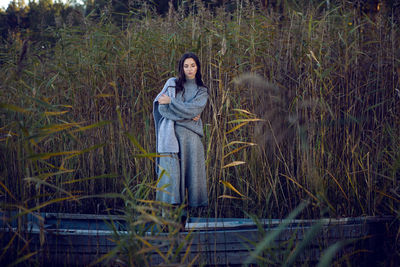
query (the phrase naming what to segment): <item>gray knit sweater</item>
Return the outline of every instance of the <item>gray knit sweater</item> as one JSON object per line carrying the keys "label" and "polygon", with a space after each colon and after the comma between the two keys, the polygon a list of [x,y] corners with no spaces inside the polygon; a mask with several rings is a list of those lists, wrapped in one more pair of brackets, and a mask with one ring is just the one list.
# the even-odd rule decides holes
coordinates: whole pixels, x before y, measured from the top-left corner
{"label": "gray knit sweater", "polygon": [[165,106],[158,103],[158,98],[163,94],[168,95],[171,99],[175,97],[175,78],[170,78],[165,84],[162,90],[156,97],[153,102],[153,115],[155,123],[156,141],[156,151],[159,153],[179,153],[179,145],[176,137],[174,128],[175,122],[171,119],[169,119],[161,114],[159,111],[159,106]]}
{"label": "gray knit sweater", "polygon": [[[207,89],[196,84],[195,79],[187,80],[184,85],[184,92],[180,92],[175,95],[175,85],[176,78],[170,78],[166,83],[162,91],[156,97],[153,104],[153,114],[155,121],[157,141],[157,152],[162,153],[175,153],[179,151],[179,149],[174,131],[174,121],[176,125],[182,126],[196,133],[202,137],[203,135],[203,127],[202,120],[195,121],[192,119],[203,111],[208,99]],[[157,100],[164,93],[171,97],[171,103],[167,104],[159,104]]]}
{"label": "gray knit sweater", "polygon": [[184,85],[184,92],[180,92],[176,94],[175,98],[171,98],[171,103],[167,105],[159,105],[158,109],[161,115],[171,120],[175,121],[176,125],[182,126],[189,129],[196,133],[202,137],[203,135],[203,127],[202,120],[194,121],[193,118],[201,113],[204,109],[208,99],[208,95],[206,87],[201,87],[196,84],[195,79],[187,80]]}

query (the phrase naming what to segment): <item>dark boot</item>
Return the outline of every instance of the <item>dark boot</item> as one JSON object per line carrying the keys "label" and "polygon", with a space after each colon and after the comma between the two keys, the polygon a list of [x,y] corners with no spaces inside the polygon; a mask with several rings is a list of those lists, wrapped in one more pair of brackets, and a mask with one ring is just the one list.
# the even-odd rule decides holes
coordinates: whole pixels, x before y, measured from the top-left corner
{"label": "dark boot", "polygon": [[181,226],[182,231],[185,230],[186,223],[188,220],[188,213],[185,207],[181,212],[180,220]]}

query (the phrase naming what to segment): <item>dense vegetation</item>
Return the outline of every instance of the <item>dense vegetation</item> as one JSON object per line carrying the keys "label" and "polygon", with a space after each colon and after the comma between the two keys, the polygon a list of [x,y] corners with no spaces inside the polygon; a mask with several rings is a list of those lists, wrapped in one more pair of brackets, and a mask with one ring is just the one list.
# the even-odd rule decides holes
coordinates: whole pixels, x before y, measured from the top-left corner
{"label": "dense vegetation", "polygon": [[[177,238],[177,211],[160,218],[160,209],[164,205],[154,201],[156,179],[154,171],[155,143],[152,109],[152,101],[167,79],[176,74],[177,61],[183,52],[192,51],[198,54],[202,63],[203,77],[210,90],[209,104],[202,115],[205,126],[205,142],[210,206],[200,215],[212,217],[244,217],[283,218],[294,211],[304,218],[335,217],[373,215],[393,215],[399,218],[400,176],[400,43],[397,1],[252,1],[248,0],[224,1],[161,1],[86,1],[86,6],[69,5],[43,0],[26,4],[14,2],[0,14],[0,211],[17,211],[18,225],[11,239],[6,239],[0,258],[0,262],[39,264],[29,246],[31,238],[25,230],[24,215],[33,211],[92,213],[113,213],[126,215],[128,235],[115,236],[117,248],[108,255],[111,260],[117,255],[123,266],[148,264],[152,248],[143,237],[152,224],[156,241],[160,227],[167,225],[172,247],[183,242]],[[285,255],[291,255],[274,263],[278,265],[293,261],[314,237],[309,235],[302,243],[287,244]],[[397,261],[400,254],[398,247],[388,251],[387,266]],[[165,256],[165,263],[171,263],[177,251]],[[319,224],[308,233],[317,234]],[[342,246],[346,241],[339,241],[332,248]],[[308,200],[310,204],[298,207],[303,200]],[[399,231],[395,222],[390,230]]]}
{"label": "dense vegetation", "polygon": [[[155,149],[151,102],[166,80],[175,73],[177,60],[184,51],[195,51],[203,63],[203,76],[211,92],[208,107],[203,113],[210,206],[208,212],[209,216],[244,216],[248,213],[263,217],[281,218],[295,208],[303,198],[313,202],[304,215],[317,218],[321,213],[331,217],[389,214],[398,213],[400,196],[399,77],[400,73],[399,28],[394,15],[397,10],[392,2],[367,10],[361,10],[353,3],[332,0],[329,6],[325,1],[299,5],[294,1],[268,8],[257,1],[238,1],[225,5],[221,3],[207,9],[207,2],[197,1],[185,2],[162,12],[148,4],[139,5],[128,13],[116,13],[104,8],[97,12],[85,8],[42,1],[28,5],[14,28],[3,23],[0,51],[1,153],[0,179],[2,203],[13,207],[65,212],[103,213],[110,209],[114,212],[123,206],[123,201],[103,197],[76,200],[82,196],[121,192],[128,186],[146,185],[149,190],[147,198],[153,199],[155,181],[153,157]],[[0,17],[10,22],[11,14],[22,14],[19,6],[10,7]],[[37,11],[49,16],[30,15]]]}

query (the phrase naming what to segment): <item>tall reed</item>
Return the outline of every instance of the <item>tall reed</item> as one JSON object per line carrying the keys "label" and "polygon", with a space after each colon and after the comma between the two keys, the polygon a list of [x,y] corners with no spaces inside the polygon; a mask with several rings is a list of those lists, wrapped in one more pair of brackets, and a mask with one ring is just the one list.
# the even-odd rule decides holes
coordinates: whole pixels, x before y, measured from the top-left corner
{"label": "tall reed", "polygon": [[[244,216],[248,212],[264,217],[284,217],[304,198],[312,198],[313,204],[305,212],[308,217],[318,217],[327,206],[329,216],[348,216],[390,214],[398,210],[399,200],[398,183],[399,167],[398,106],[399,31],[396,23],[379,13],[372,18],[357,15],[348,5],[325,7],[310,5],[303,9],[295,5],[289,5],[283,14],[261,8],[245,1],[235,1],[235,8],[208,10],[199,0],[190,5],[171,10],[166,17],[160,17],[145,9],[139,18],[127,15],[123,27],[115,26],[106,13],[97,22],[86,16],[81,28],[68,27],[50,30],[50,34],[58,39],[51,48],[45,49],[22,36],[16,36],[12,43],[3,42],[1,73],[1,179],[3,204],[18,203],[19,207],[33,208],[52,200],[70,197],[123,191],[123,178],[130,178],[135,185],[145,181],[153,185],[156,180],[153,161],[135,155],[143,153],[123,134],[128,131],[145,151],[155,152],[154,127],[152,117],[152,102],[167,78],[176,74],[176,63],[182,53],[190,50],[198,54],[203,64],[204,78],[210,89],[209,103],[202,115],[205,125],[205,145],[210,202],[209,213],[215,216]],[[93,199],[70,201],[44,206],[39,209],[69,212],[105,213],[108,209],[120,209],[122,200]],[[66,191],[51,189],[50,185]],[[154,197],[154,189],[148,198]]]}

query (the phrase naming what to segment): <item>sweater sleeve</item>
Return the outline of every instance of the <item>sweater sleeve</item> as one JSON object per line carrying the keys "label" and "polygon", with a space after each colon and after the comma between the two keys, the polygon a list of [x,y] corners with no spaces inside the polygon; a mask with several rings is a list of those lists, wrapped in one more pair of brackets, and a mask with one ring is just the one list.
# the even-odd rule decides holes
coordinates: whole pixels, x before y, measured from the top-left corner
{"label": "sweater sleeve", "polygon": [[172,111],[171,112],[170,105],[168,104],[158,104],[158,110],[162,117],[164,117],[171,120],[176,121],[184,120],[184,118],[180,117]]}
{"label": "sweater sleeve", "polygon": [[202,88],[198,92],[196,96],[192,99],[186,102],[180,100],[176,98],[171,98],[171,103],[168,104],[169,110],[171,114],[174,114],[174,116],[186,119],[191,119],[200,114],[204,109],[206,105],[208,98],[208,94],[206,90]]}

